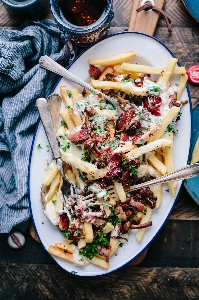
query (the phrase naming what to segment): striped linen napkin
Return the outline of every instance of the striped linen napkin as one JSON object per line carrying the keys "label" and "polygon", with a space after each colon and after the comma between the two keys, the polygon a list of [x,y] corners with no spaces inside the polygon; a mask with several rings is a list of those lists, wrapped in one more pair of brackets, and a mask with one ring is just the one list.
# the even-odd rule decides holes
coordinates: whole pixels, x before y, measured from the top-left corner
{"label": "striped linen napkin", "polygon": [[17,228],[21,230],[26,230],[30,219],[30,213],[28,197],[28,169],[30,150],[35,126],[39,115],[35,103],[36,99],[40,97],[48,97],[58,78],[55,74],[49,72],[39,67],[38,63],[40,56],[47,55],[65,67],[75,56],[75,49],[73,45],[58,29],[54,21],[48,20],[27,22],[17,30],[11,30],[5,29],[0,31],[0,233],[9,233],[13,228]]}

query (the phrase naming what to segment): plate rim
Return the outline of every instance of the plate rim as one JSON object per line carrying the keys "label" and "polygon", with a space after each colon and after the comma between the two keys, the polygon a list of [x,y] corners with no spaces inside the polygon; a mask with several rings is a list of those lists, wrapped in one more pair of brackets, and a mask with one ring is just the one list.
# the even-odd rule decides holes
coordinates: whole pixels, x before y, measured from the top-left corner
{"label": "plate rim", "polygon": [[[57,265],[66,271],[71,274],[76,275],[83,277],[93,277],[104,276],[112,273],[124,267],[133,261],[143,253],[147,249],[157,236],[163,228],[172,212],[177,202],[183,186],[183,182],[182,181],[178,192],[170,210],[164,221],[161,225],[159,229],[153,237],[139,253],[125,263],[120,266],[115,268],[111,271],[105,270],[105,273],[101,274],[94,274],[84,275],[74,271],[71,272],[62,267],[51,254],[47,250],[42,242],[37,230],[35,222],[32,211],[32,208],[30,196],[30,176],[31,160],[34,147],[34,144],[38,129],[41,121],[39,116],[37,121],[36,126],[32,140],[31,148],[29,157],[28,174],[28,198],[31,215],[34,228],[44,249],[50,256],[54,260]],[[148,34],[142,32],[134,31],[120,31],[122,32],[117,32],[106,36],[91,45],[83,51],[76,57],[73,60],[65,69],[69,69],[81,55],[85,54],[84,53],[95,45],[106,39],[119,35],[124,34],[134,34],[146,36],[156,41],[162,45],[170,53],[172,57],[177,58],[174,54],[163,42],[156,38]],[[187,162],[189,161],[191,145],[192,139],[191,138],[193,129],[192,122],[192,105],[190,92],[188,84],[186,84],[186,88],[189,100],[191,125],[190,128],[191,135],[190,138],[189,152]],[[61,80],[62,78],[61,76],[54,85],[51,91],[52,94]],[[180,62],[176,63],[181,66]]]}

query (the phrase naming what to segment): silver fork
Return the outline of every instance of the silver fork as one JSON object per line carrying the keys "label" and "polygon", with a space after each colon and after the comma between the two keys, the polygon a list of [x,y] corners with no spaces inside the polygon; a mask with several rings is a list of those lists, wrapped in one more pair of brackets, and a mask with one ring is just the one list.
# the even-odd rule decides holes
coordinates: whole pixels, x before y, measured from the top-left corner
{"label": "silver fork", "polygon": [[85,82],[69,71],[56,62],[46,55],[45,56],[41,56],[39,60],[39,63],[41,67],[51,71],[61,76],[74,83],[79,85],[84,88],[95,94],[100,94],[107,100],[112,103],[118,112],[118,114],[120,114],[124,112],[121,108],[117,99],[114,98],[109,96],[94,88],[92,86]]}
{"label": "silver fork", "polygon": [[[189,165],[185,167],[179,169],[175,171],[155,179],[139,184],[134,185],[129,187],[124,187],[125,192],[128,193],[142,188],[161,183],[166,183],[172,181],[177,181],[186,179],[198,176],[199,174],[199,163],[194,163],[196,164]],[[107,189],[108,192],[117,202],[118,198],[114,186],[110,185],[112,186],[108,186]],[[92,194],[89,194],[86,198],[86,200],[90,200],[96,195]]]}
{"label": "silver fork", "polygon": [[61,189],[63,196],[69,195],[71,192],[71,188],[75,189],[72,185],[66,178],[63,168],[63,163],[61,157],[60,151],[58,146],[56,137],[54,131],[53,124],[47,100],[44,98],[40,98],[36,100],[36,104],[39,111],[40,116],[47,136],[53,153],[53,155],[56,160],[57,165],[59,170],[60,170],[63,181]]}

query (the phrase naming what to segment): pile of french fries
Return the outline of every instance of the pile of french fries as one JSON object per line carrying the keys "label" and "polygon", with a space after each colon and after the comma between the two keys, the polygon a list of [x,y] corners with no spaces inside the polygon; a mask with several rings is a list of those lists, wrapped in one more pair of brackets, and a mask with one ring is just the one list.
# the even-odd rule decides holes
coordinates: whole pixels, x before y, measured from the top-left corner
{"label": "pile of french fries", "polygon": [[[107,172],[107,166],[102,168],[98,168],[95,163],[82,160],[82,155],[83,151],[81,146],[71,142],[67,137],[74,132],[78,132],[85,122],[87,117],[82,112],[82,108],[79,109],[82,99],[87,101],[90,94],[87,90],[84,98],[79,90],[75,88],[68,90],[67,86],[60,86],[60,94],[63,100],[64,108],[60,113],[62,124],[58,129],[57,136],[63,161],[65,162],[64,169],[67,179],[73,184],[83,193],[85,187],[105,177]],[[140,74],[151,74],[160,75],[156,83],[163,87],[167,91],[170,85],[171,76],[176,73],[179,77],[179,81],[177,87],[177,98],[180,104],[181,95],[186,85],[187,79],[186,71],[184,67],[178,67],[176,58],[170,58],[165,67],[156,67],[134,64],[129,61],[137,54],[133,51],[131,52],[100,58],[90,58],[87,64],[96,66],[102,68],[102,73],[97,80],[91,78],[91,84],[94,88],[105,91],[111,90],[122,91],[124,95],[129,93],[136,96],[148,96],[147,92],[143,87],[131,86],[121,81],[110,81],[104,80],[107,73],[114,73],[119,77],[129,74],[132,81],[138,79]],[[174,136],[173,132],[166,132],[167,127],[172,121],[176,119],[180,111],[181,105],[170,107],[166,115],[161,118],[161,122],[153,123],[150,129],[146,132],[144,137],[139,146],[128,143],[113,150],[114,153],[122,153],[127,161],[131,161],[145,156],[145,161],[138,169],[138,177],[141,178],[148,174],[156,178],[171,172],[175,170],[174,161]],[[48,251],[53,255],[57,256],[77,265],[84,266],[90,263],[94,264],[103,268],[108,268],[109,264],[102,255],[96,255],[91,259],[80,256],[79,252],[94,241],[93,227],[91,223],[83,222],[83,236],[75,245],[70,238],[66,239],[62,242],[49,247]],[[60,213],[64,210],[64,204],[61,192],[62,181],[60,172],[56,164],[55,160],[53,160],[45,173],[42,184],[48,187],[48,192],[45,198],[46,203],[46,207],[50,206],[53,211],[53,217],[49,217],[46,209],[45,213],[54,224],[58,226]],[[122,183],[118,181],[114,181],[115,197],[108,193],[109,204],[114,208],[117,203],[125,203],[127,196],[125,192],[125,188]],[[161,205],[163,192],[162,188],[162,184],[158,184],[149,188],[157,198],[156,209]],[[117,113],[114,109],[109,111],[96,109],[97,113],[108,120],[113,120],[117,121],[118,117]],[[140,220],[140,224],[144,224],[150,221],[154,210],[147,206],[147,211],[145,214],[141,212],[137,214]],[[112,236],[109,245],[111,247],[110,256],[116,252],[120,244],[119,239]],[[110,235],[114,231],[115,227],[110,223],[106,222],[103,227],[102,232]],[[140,243],[145,235],[146,228],[142,228],[135,231],[136,239]],[[169,182],[168,185],[169,190],[175,199],[176,194],[176,182]],[[111,213],[111,208],[105,205],[105,210],[106,214],[103,220],[107,220]],[[110,136],[114,138],[115,129],[110,126]],[[81,179],[80,172],[86,176],[86,180]],[[124,102],[120,104],[125,106],[125,99],[123,96]],[[103,198],[99,201],[103,202]]]}

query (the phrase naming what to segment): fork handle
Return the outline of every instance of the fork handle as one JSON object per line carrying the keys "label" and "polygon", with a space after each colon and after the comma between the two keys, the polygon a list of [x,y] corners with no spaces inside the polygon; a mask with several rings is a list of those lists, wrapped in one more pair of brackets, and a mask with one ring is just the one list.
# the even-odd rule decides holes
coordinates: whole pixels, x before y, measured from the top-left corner
{"label": "fork handle", "polygon": [[152,185],[163,183],[166,183],[172,181],[177,181],[186,179],[194,177],[199,175],[199,163],[194,163],[196,164],[189,165],[180,169],[170,173],[164,176],[139,184],[135,185],[130,187],[130,191],[136,190],[138,189]]}
{"label": "fork handle", "polygon": [[50,112],[47,100],[44,98],[40,98],[36,100],[36,104],[39,111],[40,116],[50,144],[53,154],[53,155],[56,160],[60,158],[60,151],[57,142],[56,136],[54,132],[53,122],[52,121]]}
{"label": "fork handle", "polygon": [[63,67],[52,59],[46,55],[45,56],[41,56],[39,60],[39,63],[41,67],[51,71],[57,74],[82,87],[87,89],[91,92],[95,94],[100,94],[107,100],[113,104],[120,114],[124,111],[120,108],[119,103],[115,98],[111,97],[92,87],[91,85],[79,78],[75,75]]}

